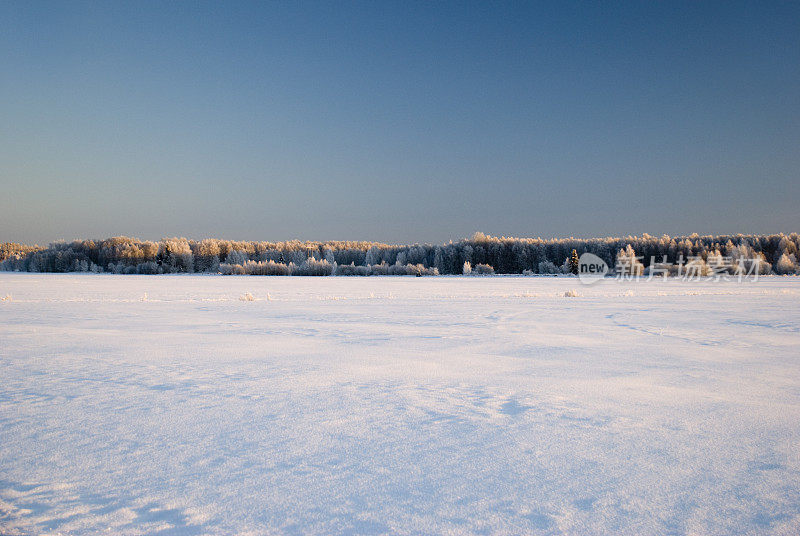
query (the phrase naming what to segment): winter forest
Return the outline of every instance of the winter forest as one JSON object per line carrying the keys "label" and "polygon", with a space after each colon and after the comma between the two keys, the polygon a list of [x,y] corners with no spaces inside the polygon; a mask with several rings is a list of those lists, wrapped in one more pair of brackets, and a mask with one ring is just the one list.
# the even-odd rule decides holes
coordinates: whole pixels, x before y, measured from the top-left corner
{"label": "winter forest", "polygon": [[594,253],[612,267],[624,260],[646,270],[654,263],[673,263],[692,257],[702,264],[719,257],[757,261],[759,273],[792,274],[800,272],[798,258],[799,234],[708,236],[656,237],[645,234],[640,237],[579,239],[505,238],[476,233],[471,238],[442,245],[393,245],[371,242],[339,241],[317,242],[288,241],[284,242],[250,242],[208,239],[198,241],[181,238],[166,238],[156,242],[125,237],[52,243],[46,248],[10,243],[0,244],[0,269],[7,271],[46,272],[101,272],[123,274],[204,273],[264,275],[360,275],[519,274],[565,274],[570,272],[569,258],[572,251]]}

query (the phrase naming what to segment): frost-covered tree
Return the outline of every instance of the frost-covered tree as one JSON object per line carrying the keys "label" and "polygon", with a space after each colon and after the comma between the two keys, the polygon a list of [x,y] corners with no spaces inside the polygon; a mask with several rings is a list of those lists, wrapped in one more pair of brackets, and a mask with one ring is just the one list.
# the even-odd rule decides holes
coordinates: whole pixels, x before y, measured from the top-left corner
{"label": "frost-covered tree", "polygon": [[545,260],[538,263],[538,273],[543,274],[555,274],[560,271],[556,265],[552,262],[548,260]]}
{"label": "frost-covered tree", "polygon": [[365,258],[365,265],[371,265],[376,264],[380,262],[380,252],[378,247],[372,245],[366,253]]}
{"label": "frost-covered tree", "polygon": [[793,274],[798,271],[797,260],[794,254],[783,253],[775,265],[775,269],[776,273],[781,274]]}
{"label": "frost-covered tree", "polygon": [[224,262],[228,264],[238,264],[243,265],[249,260],[248,256],[244,251],[238,250],[231,250],[227,255]]}
{"label": "frost-covered tree", "polygon": [[629,243],[624,249],[620,249],[617,254],[615,264],[615,269],[617,273],[623,275],[638,276],[644,274],[644,268],[643,264],[639,259],[643,257],[638,257]]}

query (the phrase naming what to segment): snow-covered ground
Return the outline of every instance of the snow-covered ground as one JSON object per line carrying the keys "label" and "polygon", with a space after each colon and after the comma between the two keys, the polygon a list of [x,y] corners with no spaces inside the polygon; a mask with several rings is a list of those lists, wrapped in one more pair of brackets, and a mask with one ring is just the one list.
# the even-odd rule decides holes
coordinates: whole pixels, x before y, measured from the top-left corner
{"label": "snow-covered ground", "polygon": [[800,277],[770,277],[754,283],[661,281],[582,285],[573,278],[346,278],[0,274],[0,334],[0,533],[5,534],[517,534],[800,534]]}

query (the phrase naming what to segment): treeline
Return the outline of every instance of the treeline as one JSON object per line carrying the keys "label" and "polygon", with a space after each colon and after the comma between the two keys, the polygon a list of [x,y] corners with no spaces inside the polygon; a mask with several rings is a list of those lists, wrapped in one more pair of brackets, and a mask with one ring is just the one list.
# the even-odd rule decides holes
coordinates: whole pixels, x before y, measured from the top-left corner
{"label": "treeline", "polygon": [[7,243],[0,243],[0,261],[3,261],[12,257],[21,257],[29,253],[40,250],[41,248],[35,245],[31,246],[23,244],[6,242]]}
{"label": "treeline", "polygon": [[125,237],[54,243],[45,248],[8,243],[0,245],[0,269],[8,271],[46,272],[103,272],[125,274],[201,273],[275,275],[428,275],[473,273],[528,274],[564,274],[570,271],[569,257],[574,249],[579,254],[591,252],[603,259],[612,268],[623,260],[647,270],[652,263],[675,263],[691,259],[702,264],[716,262],[723,258],[756,260],[758,272],[783,274],[800,273],[799,255],[800,235],[793,234],[656,237],[645,234],[640,237],[577,239],[505,238],[477,233],[470,238],[441,245],[393,245],[370,242],[333,241],[325,242],[245,242],[211,239],[196,241],[183,238],[169,238],[154,242]]}

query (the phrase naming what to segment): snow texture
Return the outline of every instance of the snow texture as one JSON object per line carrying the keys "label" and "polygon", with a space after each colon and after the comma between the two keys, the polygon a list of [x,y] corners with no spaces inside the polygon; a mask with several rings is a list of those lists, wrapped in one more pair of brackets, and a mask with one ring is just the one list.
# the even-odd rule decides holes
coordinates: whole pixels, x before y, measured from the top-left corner
{"label": "snow texture", "polygon": [[757,282],[609,281],[582,287],[575,278],[513,277],[366,278],[62,275],[0,273],[0,362],[0,533],[7,534],[444,534],[798,534],[800,524],[800,279],[770,276]]}

